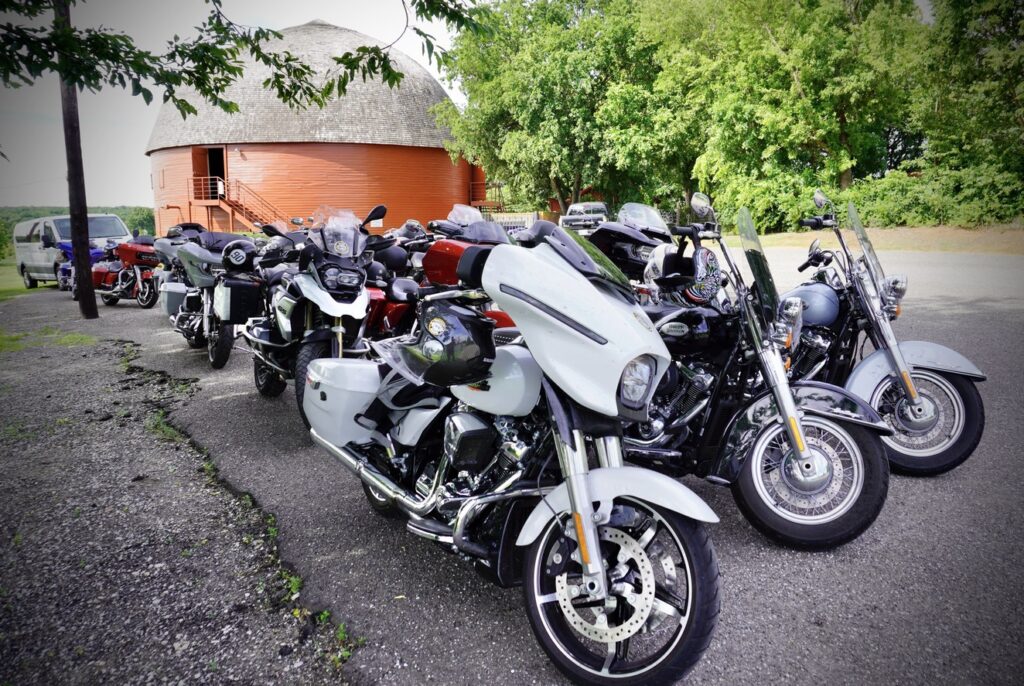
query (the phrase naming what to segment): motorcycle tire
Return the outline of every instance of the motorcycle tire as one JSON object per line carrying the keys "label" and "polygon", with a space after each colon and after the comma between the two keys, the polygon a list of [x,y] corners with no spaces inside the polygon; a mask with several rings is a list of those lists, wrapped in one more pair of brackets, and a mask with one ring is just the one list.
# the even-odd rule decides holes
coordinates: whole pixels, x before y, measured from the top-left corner
{"label": "motorcycle tire", "polygon": [[304,412],[303,405],[303,398],[306,381],[306,374],[309,364],[314,360],[330,356],[330,343],[322,341],[315,341],[301,344],[296,358],[294,375],[296,400],[300,417],[306,429],[310,429],[310,424]]}
{"label": "motorcycle tire", "polygon": [[120,297],[106,294],[101,294],[101,300],[105,305],[110,306],[114,306],[118,304]]}
{"label": "motorcycle tire", "polygon": [[234,324],[219,323],[216,337],[207,340],[208,358],[213,369],[220,369],[224,367],[228,361],[234,344]]}
{"label": "motorcycle tire", "polygon": [[969,458],[981,440],[985,425],[985,413],[983,401],[974,381],[960,375],[927,370],[914,370],[912,376],[919,392],[929,395],[940,407],[940,420],[949,420],[935,428],[935,434],[946,439],[931,448],[915,446],[911,441],[927,436],[902,431],[899,423],[886,408],[883,397],[891,381],[888,377],[873,391],[871,404],[897,434],[882,438],[892,471],[900,474],[921,477],[939,475],[957,467]]}
{"label": "motorcycle tire", "polygon": [[275,398],[281,395],[287,387],[286,381],[280,377],[278,372],[258,359],[254,358],[254,381],[257,389],[261,396],[269,398]]}
{"label": "motorcycle tire", "polygon": [[[640,587],[631,598],[632,602],[675,607],[675,617],[649,609],[645,621],[661,620],[661,625],[641,635],[641,654],[630,658],[630,634],[614,644],[614,652],[607,652],[603,644],[583,631],[609,631],[611,623],[626,632],[646,631],[646,623],[638,627],[627,627],[622,623],[629,618],[612,611],[602,617],[604,623],[592,623],[588,610],[571,618],[565,608],[577,605],[561,595],[559,578],[581,571],[577,562],[563,560],[575,550],[576,542],[562,532],[569,519],[554,517],[526,552],[523,569],[523,586],[527,616],[536,639],[553,664],[574,683],[612,685],[666,684],[678,682],[698,661],[709,646],[720,610],[719,571],[712,543],[704,525],[671,511],[637,500],[616,497],[615,505],[626,505],[657,517],[652,527],[659,541],[636,534],[630,526],[601,527],[602,551],[610,557],[609,568],[615,569],[617,559],[629,568]],[[651,644],[660,633],[665,633],[665,646],[657,647]],[[626,533],[628,547],[616,544],[614,537]],[[675,593],[675,584],[690,582],[684,593]],[[676,550],[658,553],[653,546],[663,548],[672,545]],[[667,567],[671,562],[673,571],[670,583]],[[628,603],[617,597],[619,607]]]}
{"label": "motorcycle tire", "polygon": [[[739,477],[731,486],[734,499],[745,518],[763,534],[780,544],[804,550],[825,550],[837,547],[858,537],[876,520],[886,500],[889,480],[889,467],[882,442],[878,434],[862,426],[817,416],[806,415],[802,420],[806,440],[813,450],[817,445],[828,446],[820,452],[833,455],[828,482],[815,493],[800,492],[787,478],[783,462],[789,450],[785,429],[776,421],[762,428],[744,462]],[[843,471],[836,486],[836,460],[840,460]],[[827,497],[827,501],[815,504],[811,499]],[[847,475],[851,486],[844,492]]]}
{"label": "motorcycle tire", "polygon": [[363,481],[361,484],[367,501],[371,508],[379,515],[389,518],[398,518],[402,516],[399,508],[393,504],[393,502],[382,495]]}
{"label": "motorcycle tire", "polygon": [[135,300],[142,309],[149,309],[155,306],[159,297],[159,292],[151,278],[142,282]]}
{"label": "motorcycle tire", "polygon": [[192,349],[199,349],[203,348],[207,346],[207,339],[203,335],[199,334],[192,338],[186,338],[187,345]]}

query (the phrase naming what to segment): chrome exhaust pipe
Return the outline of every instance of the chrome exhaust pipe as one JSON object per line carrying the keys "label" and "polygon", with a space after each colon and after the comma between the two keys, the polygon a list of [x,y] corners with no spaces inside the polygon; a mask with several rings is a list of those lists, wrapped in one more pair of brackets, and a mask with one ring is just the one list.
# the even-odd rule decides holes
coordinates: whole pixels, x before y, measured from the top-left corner
{"label": "chrome exhaust pipe", "polygon": [[432,511],[437,505],[449,462],[448,454],[444,454],[436,472],[430,491],[423,499],[413,496],[382,473],[357,453],[346,447],[335,446],[318,434],[315,429],[310,429],[310,434],[315,443],[322,447],[369,486],[380,492],[403,510],[413,515],[422,516]]}

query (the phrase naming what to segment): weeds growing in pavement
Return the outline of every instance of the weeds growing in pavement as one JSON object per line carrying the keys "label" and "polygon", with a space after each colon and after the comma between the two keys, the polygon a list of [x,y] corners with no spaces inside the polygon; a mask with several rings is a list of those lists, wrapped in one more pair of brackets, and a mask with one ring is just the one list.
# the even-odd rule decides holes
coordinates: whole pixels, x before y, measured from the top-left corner
{"label": "weeds growing in pavement", "polygon": [[159,409],[150,416],[147,420],[145,426],[148,431],[163,440],[175,443],[182,443],[186,441],[185,436],[168,422],[166,418],[167,414],[165,410]]}

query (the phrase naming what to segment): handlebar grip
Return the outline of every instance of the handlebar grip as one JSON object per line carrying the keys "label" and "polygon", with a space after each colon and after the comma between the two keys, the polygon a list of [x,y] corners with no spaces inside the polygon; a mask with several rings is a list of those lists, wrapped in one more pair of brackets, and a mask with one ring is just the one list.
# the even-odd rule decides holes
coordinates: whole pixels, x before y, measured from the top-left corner
{"label": "handlebar grip", "polygon": [[819,229],[822,228],[822,221],[820,217],[813,217],[805,219],[800,219],[798,223],[799,226],[804,227],[815,229]]}
{"label": "handlebar grip", "polygon": [[807,260],[802,264],[798,267],[798,272],[802,272],[804,271],[811,266],[811,260]]}

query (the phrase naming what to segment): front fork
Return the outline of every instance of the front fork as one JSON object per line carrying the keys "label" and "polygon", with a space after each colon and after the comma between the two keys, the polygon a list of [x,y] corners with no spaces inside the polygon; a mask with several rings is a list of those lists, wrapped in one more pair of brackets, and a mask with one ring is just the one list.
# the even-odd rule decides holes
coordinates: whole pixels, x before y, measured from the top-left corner
{"label": "front fork", "polygon": [[[587,595],[601,601],[608,596],[607,576],[599,537],[598,526],[608,522],[611,510],[595,510],[587,478],[589,470],[585,439],[580,430],[572,430],[570,442],[564,441],[558,432],[554,431],[554,441],[563,477],[567,485],[570,501],[572,521],[566,528],[566,535],[576,540],[578,561],[583,570],[583,583]],[[594,439],[600,467],[621,467],[623,463],[621,440],[614,436]]]}
{"label": "front fork", "polygon": [[765,380],[772,391],[794,455],[799,457],[799,475],[807,479],[812,479],[823,476],[817,472],[826,467],[814,458],[807,445],[802,425],[780,354],[769,341],[758,347],[758,353]]}
{"label": "front fork", "polygon": [[874,329],[877,335],[874,342],[883,349],[896,375],[906,401],[908,405],[915,409],[919,408],[923,411],[923,403],[911,376],[911,369],[905,360],[889,321],[883,314],[874,316]]}

